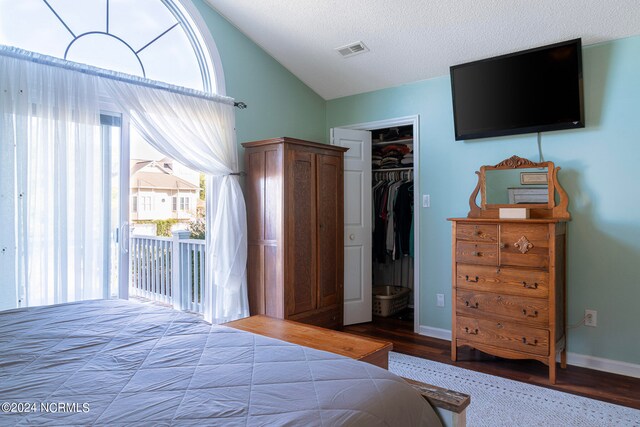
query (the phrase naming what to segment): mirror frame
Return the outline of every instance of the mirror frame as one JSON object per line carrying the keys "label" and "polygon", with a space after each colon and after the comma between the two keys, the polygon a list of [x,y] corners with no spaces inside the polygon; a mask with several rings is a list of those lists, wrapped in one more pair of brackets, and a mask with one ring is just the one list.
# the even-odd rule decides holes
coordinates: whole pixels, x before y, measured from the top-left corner
{"label": "mirror frame", "polygon": [[[555,167],[553,162],[544,162],[536,163],[524,158],[515,155],[493,166],[485,165],[480,168],[480,171],[476,171],[478,178],[478,182],[469,200],[470,210],[467,217],[474,218],[499,218],[499,208],[506,208],[521,207],[529,209],[530,214],[530,218],[553,218],[570,219],[570,215],[567,209],[568,205],[568,198],[567,194],[557,180],[557,174],[561,167]],[[548,201],[546,204],[528,204],[524,205],[502,204],[486,204],[486,172],[492,170],[523,169],[528,169],[530,168],[547,169]],[[481,206],[479,207],[476,202],[479,191],[481,194]],[[556,191],[559,196],[559,200],[556,204]]]}

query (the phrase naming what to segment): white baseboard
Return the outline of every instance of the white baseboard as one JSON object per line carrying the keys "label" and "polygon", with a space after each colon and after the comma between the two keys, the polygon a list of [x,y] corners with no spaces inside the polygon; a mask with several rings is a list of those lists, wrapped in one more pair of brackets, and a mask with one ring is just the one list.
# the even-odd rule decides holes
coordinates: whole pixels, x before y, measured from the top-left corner
{"label": "white baseboard", "polygon": [[419,334],[427,336],[444,340],[451,341],[451,331],[449,330],[431,327],[420,325],[419,328]]}
{"label": "white baseboard", "polygon": [[640,364],[635,364],[626,362],[586,355],[568,352],[567,355],[567,363],[570,365],[582,367],[612,373],[638,378],[640,378]]}
{"label": "white baseboard", "polygon": [[[567,363],[570,365],[622,375],[638,378],[640,378],[640,364],[636,364],[620,361],[575,353],[567,352]],[[419,334],[422,335],[449,341],[451,340],[451,331],[449,330],[419,325]]]}

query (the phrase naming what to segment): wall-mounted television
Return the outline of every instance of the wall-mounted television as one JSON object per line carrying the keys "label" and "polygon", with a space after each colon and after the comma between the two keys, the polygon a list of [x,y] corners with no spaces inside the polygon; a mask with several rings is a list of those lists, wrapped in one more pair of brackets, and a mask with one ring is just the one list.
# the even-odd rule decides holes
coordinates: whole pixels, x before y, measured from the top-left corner
{"label": "wall-mounted television", "polygon": [[478,61],[458,65],[450,67],[456,140],[461,140],[585,127],[581,49],[581,38]]}

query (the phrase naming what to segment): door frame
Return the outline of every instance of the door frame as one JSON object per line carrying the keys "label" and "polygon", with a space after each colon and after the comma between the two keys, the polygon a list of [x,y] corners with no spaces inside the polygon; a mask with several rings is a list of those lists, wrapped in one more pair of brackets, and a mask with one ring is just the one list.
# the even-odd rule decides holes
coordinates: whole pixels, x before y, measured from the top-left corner
{"label": "door frame", "polygon": [[413,126],[414,178],[414,280],[414,284],[413,288],[414,298],[414,333],[420,333],[420,290],[419,286],[420,280],[420,247],[419,243],[420,229],[420,214],[422,205],[420,202],[420,147],[419,114],[414,115],[347,125],[334,126],[334,128],[339,128],[370,131],[383,128],[411,125]]}

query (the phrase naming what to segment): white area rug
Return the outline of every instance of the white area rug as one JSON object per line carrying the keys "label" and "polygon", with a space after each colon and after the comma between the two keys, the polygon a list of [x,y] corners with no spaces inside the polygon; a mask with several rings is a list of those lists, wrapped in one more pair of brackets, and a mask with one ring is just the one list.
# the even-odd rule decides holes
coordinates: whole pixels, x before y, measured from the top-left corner
{"label": "white area rug", "polygon": [[484,426],[528,426],[563,427],[640,426],[640,411],[625,407],[498,377],[398,353],[391,352],[389,356],[389,370],[398,375],[471,395],[471,403],[467,411],[467,425],[471,427]]}

